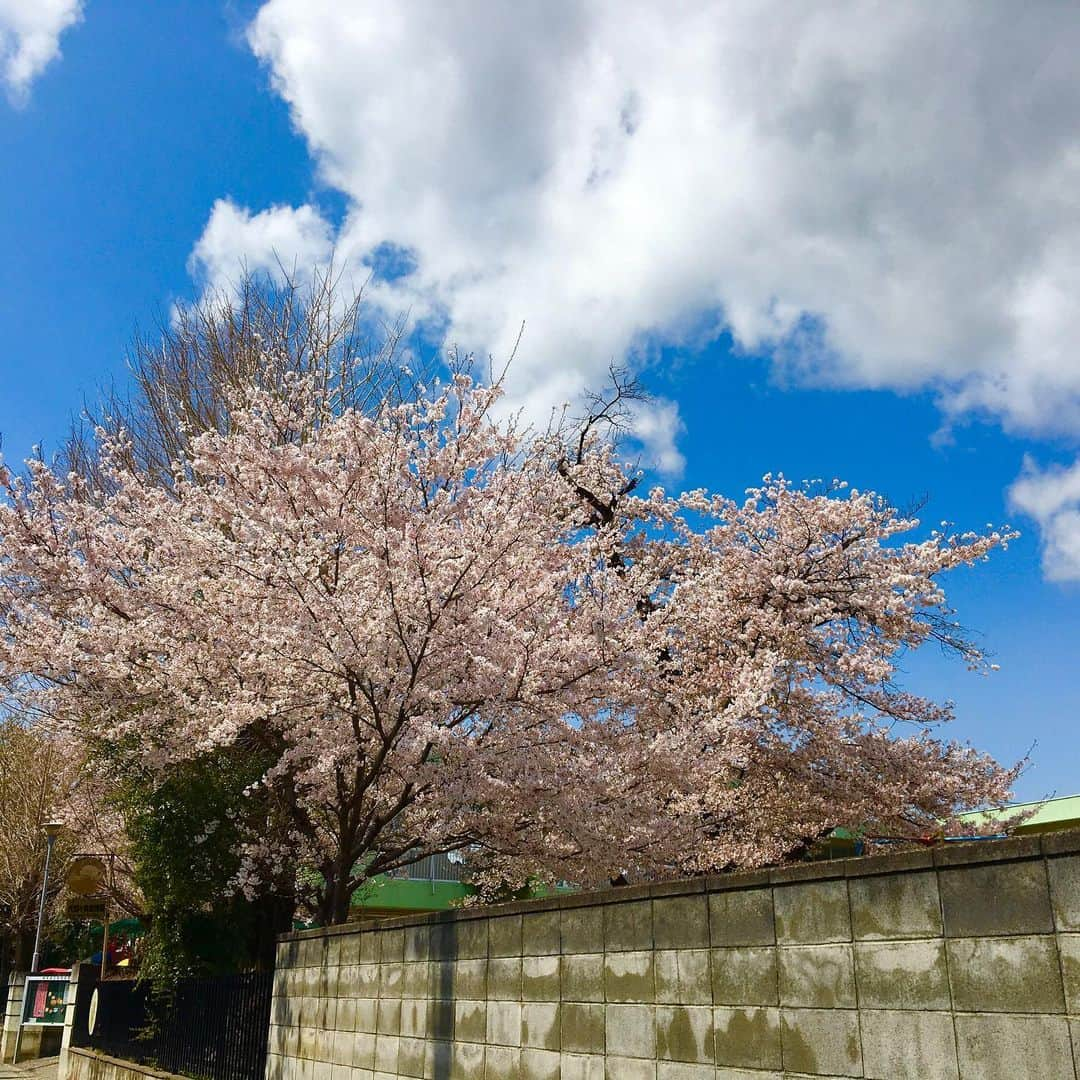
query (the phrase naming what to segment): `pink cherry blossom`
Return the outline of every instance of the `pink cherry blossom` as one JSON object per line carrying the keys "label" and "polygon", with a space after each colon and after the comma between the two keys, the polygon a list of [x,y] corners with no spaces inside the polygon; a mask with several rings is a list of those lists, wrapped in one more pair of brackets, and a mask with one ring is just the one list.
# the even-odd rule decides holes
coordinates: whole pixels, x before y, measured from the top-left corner
{"label": "pink cherry blossom", "polygon": [[77,735],[136,747],[144,767],[158,770],[226,745],[251,746],[272,761],[262,780],[285,821],[276,835],[249,837],[240,886],[293,872],[320,918],[339,921],[362,880],[431,852],[468,851],[484,885],[518,884],[530,876],[592,884],[613,878],[702,872],[790,859],[837,824],[917,835],[971,806],[1005,801],[1016,771],[932,733],[950,710],[898,687],[897,664],[906,651],[935,640],[978,669],[983,657],[956,631],[939,582],[943,571],[980,561],[1010,538],[1008,532],[907,538],[920,527],[872,494],[769,477],[740,503],[697,490],[674,498],[658,488],[644,494],[595,426],[532,433],[499,416],[500,389],[457,375],[449,385],[375,412],[328,415],[301,377],[277,397],[255,389],[235,405],[230,432],[202,434],[169,491],[121,465],[124,447],[107,447],[104,491],[31,462],[27,480],[4,474],[7,499],[0,507],[0,674],[8,694]]}

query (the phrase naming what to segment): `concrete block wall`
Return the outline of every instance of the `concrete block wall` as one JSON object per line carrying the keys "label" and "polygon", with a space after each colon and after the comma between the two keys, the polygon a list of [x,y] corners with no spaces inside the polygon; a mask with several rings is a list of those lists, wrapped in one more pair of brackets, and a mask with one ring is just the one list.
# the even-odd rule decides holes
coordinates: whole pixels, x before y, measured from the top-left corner
{"label": "concrete block wall", "polygon": [[3,1028],[0,1034],[0,1060],[7,1065],[14,1062],[25,989],[26,973],[12,971],[9,977],[7,1002],[3,1022]]}
{"label": "concrete block wall", "polygon": [[91,1050],[80,1048],[70,1048],[66,1057],[61,1058],[58,1074],[60,1080],[185,1080],[177,1075],[114,1057]]}
{"label": "concrete block wall", "polygon": [[1080,831],[623,889],[386,923],[363,930],[348,927],[289,935],[280,942],[266,1080],[763,1080],[813,1076],[927,1080],[1073,1080],[1080,1057]]}

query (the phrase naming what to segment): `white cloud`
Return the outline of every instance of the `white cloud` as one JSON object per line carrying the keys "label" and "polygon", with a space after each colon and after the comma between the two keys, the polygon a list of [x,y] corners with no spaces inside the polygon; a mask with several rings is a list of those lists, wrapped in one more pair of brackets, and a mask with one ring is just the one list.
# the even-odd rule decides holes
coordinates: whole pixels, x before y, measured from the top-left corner
{"label": "white cloud", "polygon": [[677,439],[684,429],[679,416],[677,403],[661,399],[656,399],[646,402],[638,403],[632,412],[631,423],[632,434],[641,445],[650,464],[664,474],[678,477],[685,467],[685,458],[677,447]]}
{"label": "white cloud", "polygon": [[306,204],[298,208],[277,206],[255,213],[227,199],[218,199],[213,205],[208,222],[189,259],[189,271],[202,286],[211,291],[226,290],[238,282],[244,271],[275,273],[282,269],[302,279],[331,256],[334,242],[331,227],[314,207]]}
{"label": "white cloud", "polygon": [[384,243],[409,250],[416,270],[380,290],[387,305],[445,317],[450,341],[508,356],[523,319],[528,327],[512,375],[522,400],[542,407],[600,381],[611,361],[640,359],[648,343],[702,340],[702,326],[729,329],[744,348],[769,350],[790,375],[819,384],[900,389],[933,387],[947,413],[986,412],[1016,430],[1038,433],[1080,431],[1080,124],[1080,20],[1071,4],[957,0],[948,5],[828,2],[793,6],[785,0],[677,0],[580,0],[566,3],[409,0],[390,6],[370,0],[267,0],[250,26],[249,39],[312,149],[324,181],[347,196],[348,215],[336,239],[339,254],[360,260]]}
{"label": "white cloud", "polygon": [[81,18],[82,0],[0,0],[0,76],[12,101],[18,105],[25,101],[32,81],[53,60],[60,55],[59,40],[61,33]]}
{"label": "white cloud", "polygon": [[1055,581],[1080,581],[1080,460],[1070,467],[1054,467],[1041,471],[1028,458],[1023,473],[1010,490],[1010,500],[1013,506],[1036,520],[1041,529],[1043,545],[1043,565],[1046,578]]}
{"label": "white cloud", "polygon": [[[703,313],[719,311],[742,344],[753,349],[784,341],[782,361],[810,380],[879,387],[937,386],[948,408],[988,410],[1018,428],[1040,431],[1080,426],[1080,304],[1080,125],[1080,20],[1070,5],[954,0],[945,19],[934,5],[821,3],[601,0],[548,4],[338,3],[333,0],[268,0],[248,35],[319,161],[324,179],[351,200],[341,244],[361,253],[387,241],[413,250],[418,268],[401,286],[402,297],[446,309],[452,339],[505,356],[526,320],[517,376],[529,389],[590,381],[652,332],[670,338]],[[824,333],[802,334],[807,315]]]}

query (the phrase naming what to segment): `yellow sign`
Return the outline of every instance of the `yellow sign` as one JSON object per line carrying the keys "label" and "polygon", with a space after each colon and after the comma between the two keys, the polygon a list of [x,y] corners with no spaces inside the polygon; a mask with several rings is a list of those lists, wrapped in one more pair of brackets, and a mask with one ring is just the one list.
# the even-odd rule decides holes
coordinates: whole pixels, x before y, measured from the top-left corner
{"label": "yellow sign", "polygon": [[66,882],[69,890],[79,896],[89,896],[100,892],[104,886],[106,874],[106,865],[102,859],[91,856],[83,856],[73,860],[68,871]]}
{"label": "yellow sign", "polygon": [[74,921],[104,921],[107,913],[107,901],[103,899],[69,899],[66,910],[68,918]]}

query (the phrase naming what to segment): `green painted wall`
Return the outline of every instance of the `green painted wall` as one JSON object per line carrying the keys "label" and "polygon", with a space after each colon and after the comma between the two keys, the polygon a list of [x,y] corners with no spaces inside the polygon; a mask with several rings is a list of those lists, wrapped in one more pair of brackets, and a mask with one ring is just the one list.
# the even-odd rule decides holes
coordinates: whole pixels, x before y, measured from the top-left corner
{"label": "green painted wall", "polygon": [[388,909],[396,911],[429,911],[446,910],[476,892],[473,887],[464,883],[402,879],[379,876],[352,895],[352,908]]}

